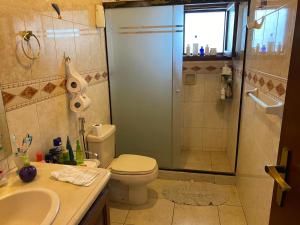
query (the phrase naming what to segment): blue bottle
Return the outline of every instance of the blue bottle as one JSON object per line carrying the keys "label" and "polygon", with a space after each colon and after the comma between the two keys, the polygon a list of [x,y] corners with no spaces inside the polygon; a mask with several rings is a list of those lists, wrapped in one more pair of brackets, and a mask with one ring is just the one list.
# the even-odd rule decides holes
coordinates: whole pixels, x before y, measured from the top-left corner
{"label": "blue bottle", "polygon": [[204,46],[201,46],[200,51],[200,56],[204,56],[205,55],[205,51],[203,47]]}
{"label": "blue bottle", "polygon": [[264,53],[268,52],[267,51],[267,49],[264,43],[261,48],[261,52]]}

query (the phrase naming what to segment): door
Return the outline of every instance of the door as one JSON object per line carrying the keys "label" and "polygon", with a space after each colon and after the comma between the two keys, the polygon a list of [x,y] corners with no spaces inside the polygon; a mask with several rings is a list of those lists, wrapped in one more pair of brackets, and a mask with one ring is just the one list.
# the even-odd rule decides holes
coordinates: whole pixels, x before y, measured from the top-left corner
{"label": "door", "polygon": [[282,206],[278,206],[277,195],[280,191],[276,182],[274,187],[272,205],[269,225],[300,225],[300,101],[299,96],[300,78],[299,74],[300,68],[300,14],[299,3],[297,9],[297,14],[294,35],[292,51],[288,81],[287,86],[287,90],[285,102],[285,106],[282,124],[278,164],[281,160],[281,156],[284,149],[289,149],[289,159],[287,165],[287,174],[286,181],[291,187],[291,189],[283,195],[282,202]]}
{"label": "door", "polygon": [[[173,143],[173,97],[180,88],[175,81],[180,79],[176,74],[177,66],[181,67],[182,63],[174,63],[174,55],[180,45],[180,57],[182,53],[182,38],[177,36],[182,36],[183,21],[183,6],[157,6],[155,7],[119,8],[106,10],[108,59],[110,78],[111,101],[112,113],[112,122],[117,126],[116,141],[116,145],[117,155],[124,154],[138,154],[152,157],[156,159],[160,167],[169,168],[172,166]],[[175,15],[182,14],[181,18]]]}

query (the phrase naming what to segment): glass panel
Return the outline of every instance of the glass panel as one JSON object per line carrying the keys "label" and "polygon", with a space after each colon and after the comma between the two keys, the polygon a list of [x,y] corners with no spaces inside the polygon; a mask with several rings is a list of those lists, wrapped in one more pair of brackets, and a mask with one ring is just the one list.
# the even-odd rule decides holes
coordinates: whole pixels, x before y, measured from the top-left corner
{"label": "glass panel", "polygon": [[[240,102],[242,94],[242,77],[245,43],[247,16],[247,2],[241,4],[238,16],[239,20],[237,28],[237,42],[231,44],[235,44],[237,53],[232,61],[184,61],[183,70],[183,81],[184,89],[182,102],[183,110],[182,135],[183,141],[180,154],[175,165],[178,169],[193,170],[234,173],[235,169],[239,118]],[[233,72],[232,77],[228,75],[221,76],[222,71],[221,69],[226,63],[233,68]],[[222,88],[225,92],[225,98],[221,99],[221,92]]]}
{"label": "glass panel", "polygon": [[116,145],[117,151],[117,155],[128,153],[145,155],[153,157],[157,159],[160,167],[171,167],[172,161],[172,47],[172,34],[173,6],[163,6],[161,7],[150,7],[132,8],[110,9],[106,10],[108,55],[110,78],[111,96],[112,116],[113,122],[117,127]]}

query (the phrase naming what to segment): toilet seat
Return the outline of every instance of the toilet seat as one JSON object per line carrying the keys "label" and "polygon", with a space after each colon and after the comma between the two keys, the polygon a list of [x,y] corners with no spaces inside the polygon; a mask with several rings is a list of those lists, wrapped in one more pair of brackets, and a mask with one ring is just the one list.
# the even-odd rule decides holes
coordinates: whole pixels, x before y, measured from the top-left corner
{"label": "toilet seat", "polygon": [[126,175],[144,175],[153,173],[157,168],[157,164],[155,159],[148,157],[144,156],[127,154],[123,154],[118,157],[118,158],[114,159],[110,166],[111,172],[115,174]]}

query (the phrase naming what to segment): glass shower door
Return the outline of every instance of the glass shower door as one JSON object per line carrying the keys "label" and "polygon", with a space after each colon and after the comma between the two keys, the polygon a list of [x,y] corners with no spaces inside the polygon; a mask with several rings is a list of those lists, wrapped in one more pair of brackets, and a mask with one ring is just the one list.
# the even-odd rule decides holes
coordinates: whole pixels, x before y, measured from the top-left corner
{"label": "glass shower door", "polygon": [[[180,33],[178,29],[182,30],[182,24],[174,24],[174,20],[173,15],[175,6],[160,6],[156,7],[106,9],[107,38],[111,96],[112,120],[117,127],[116,143],[117,155],[127,153],[144,155],[154,157],[158,162],[160,167],[169,168],[172,166],[173,130],[173,93],[175,93],[173,86],[173,48],[174,42],[173,33]],[[181,9],[183,16],[183,7]]]}

